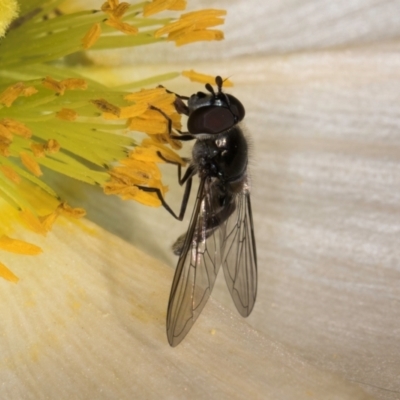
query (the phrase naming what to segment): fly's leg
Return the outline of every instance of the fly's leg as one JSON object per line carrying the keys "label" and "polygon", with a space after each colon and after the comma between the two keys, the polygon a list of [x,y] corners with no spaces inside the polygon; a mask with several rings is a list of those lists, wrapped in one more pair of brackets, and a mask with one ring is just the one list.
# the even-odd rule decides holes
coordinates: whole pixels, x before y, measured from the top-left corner
{"label": "fly's leg", "polygon": [[137,185],[138,188],[146,192],[155,193],[161,202],[164,208],[175,218],[181,221],[183,220],[187,206],[191,190],[192,182],[192,178],[196,170],[190,166],[189,166],[185,173],[184,177],[180,181],[181,185],[186,182],[185,190],[180,209],[179,215],[176,215],[174,211],[171,208],[166,202],[163,197],[161,190],[158,188],[142,186]]}
{"label": "fly's leg", "polygon": [[[146,192],[155,193],[159,199],[163,207],[175,218],[181,221],[184,217],[190,195],[192,183],[192,178],[197,171],[194,165],[190,164],[182,178],[182,173],[181,164],[167,159],[159,152],[156,154],[162,159],[167,162],[178,166],[178,181],[181,186],[186,183],[185,189],[181,205],[179,214],[177,215],[166,202],[160,189],[159,188],[135,185],[140,189]],[[172,121],[171,118],[160,109],[150,105],[150,108],[157,111],[165,117],[168,123],[168,131],[170,138],[182,141],[191,140],[196,139],[191,134],[184,132],[177,131],[179,135],[173,135]],[[184,105],[183,101],[178,97],[181,103]]]}
{"label": "fly's leg", "polygon": [[174,102],[175,107],[178,113],[183,114],[188,116],[189,114],[189,109],[187,105],[182,101],[185,100],[189,100],[189,97],[180,95],[165,88],[164,86],[160,85],[157,87],[162,88],[169,94],[173,94],[176,96],[176,100]]}
{"label": "fly's leg", "polygon": [[[185,175],[182,179],[181,175],[182,167],[180,163],[166,159],[159,150],[158,152],[157,150],[157,155],[164,161],[169,164],[176,165],[178,168],[178,181],[181,186],[185,183],[188,178],[185,176],[189,175],[193,176],[195,171],[194,170],[192,165],[189,166],[185,173]],[[185,162],[189,162],[190,160],[186,158],[182,158]]]}
{"label": "fly's leg", "polygon": [[[174,130],[172,127],[172,121],[171,119],[165,112],[158,108],[154,106],[150,105],[149,108],[159,112],[160,114],[164,116],[168,123],[168,133],[170,138],[173,139],[177,140],[184,141],[194,140],[196,138],[188,132],[182,132],[178,130]],[[173,133],[175,131],[179,133],[179,135],[177,135]],[[183,101],[182,104],[184,104]]]}
{"label": "fly's leg", "polygon": [[177,97],[174,102],[174,105],[176,109],[179,114],[183,114],[187,116],[189,115],[189,109],[187,105],[182,101],[184,100],[188,100],[189,98],[184,96],[180,96],[175,94]]}

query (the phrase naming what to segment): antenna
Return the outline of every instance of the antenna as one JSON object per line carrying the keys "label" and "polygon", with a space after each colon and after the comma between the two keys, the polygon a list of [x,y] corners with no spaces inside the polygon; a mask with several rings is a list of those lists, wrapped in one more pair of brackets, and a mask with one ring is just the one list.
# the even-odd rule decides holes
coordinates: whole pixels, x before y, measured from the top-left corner
{"label": "antenna", "polygon": [[213,94],[214,98],[216,96],[215,93],[215,92],[212,86],[211,86],[208,82],[205,86],[206,89]]}
{"label": "antenna", "polygon": [[223,81],[221,77],[222,76],[216,76],[215,81],[218,88],[218,92],[221,93],[222,89]]}

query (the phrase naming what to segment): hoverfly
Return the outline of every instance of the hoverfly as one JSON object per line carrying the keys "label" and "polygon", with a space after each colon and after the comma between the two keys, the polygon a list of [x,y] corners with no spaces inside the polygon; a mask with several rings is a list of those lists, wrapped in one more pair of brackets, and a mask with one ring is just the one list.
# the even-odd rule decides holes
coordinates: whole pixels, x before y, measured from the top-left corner
{"label": "hoverfly", "polygon": [[175,106],[178,112],[188,116],[187,128],[188,132],[174,132],[169,117],[169,130],[171,138],[184,141],[196,140],[192,152],[192,159],[183,177],[178,164],[178,177],[180,185],[186,185],[179,215],[176,215],[163,198],[158,188],[140,187],[144,190],[155,192],[168,212],[179,220],[183,219],[189,198],[193,177],[198,174],[200,181],[193,213],[187,233],[178,238],[172,248],[179,257],[171,289],[168,306],[166,326],[168,340],[171,346],[177,346],[188,333],[203,309],[212,291],[219,269],[222,264],[227,285],[237,309],[244,318],[250,315],[255,304],[257,289],[257,259],[250,198],[249,178],[247,173],[248,159],[248,143],[238,123],[244,119],[245,110],[240,101],[233,96],[222,91],[223,79],[218,75],[215,79],[217,91],[209,84],[204,85],[208,93],[199,92],[189,97],[176,95]]}

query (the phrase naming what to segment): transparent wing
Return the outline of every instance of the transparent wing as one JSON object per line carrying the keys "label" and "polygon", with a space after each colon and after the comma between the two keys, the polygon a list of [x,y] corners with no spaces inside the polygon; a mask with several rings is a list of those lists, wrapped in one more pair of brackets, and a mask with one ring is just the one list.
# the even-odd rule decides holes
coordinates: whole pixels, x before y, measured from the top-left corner
{"label": "transparent wing", "polygon": [[244,190],[235,196],[235,208],[227,220],[221,227],[221,238],[223,249],[223,254],[222,263],[226,282],[237,309],[244,318],[250,315],[255,303],[257,292],[257,258],[250,198],[250,194],[248,190]]}
{"label": "transparent wing", "polygon": [[210,180],[204,178],[200,183],[195,206],[177,266],[172,284],[167,314],[167,334],[170,345],[175,346],[181,342],[191,328],[203,309],[212,291],[221,262],[221,244],[218,232],[218,224],[214,224],[210,229],[210,218],[215,200]]}

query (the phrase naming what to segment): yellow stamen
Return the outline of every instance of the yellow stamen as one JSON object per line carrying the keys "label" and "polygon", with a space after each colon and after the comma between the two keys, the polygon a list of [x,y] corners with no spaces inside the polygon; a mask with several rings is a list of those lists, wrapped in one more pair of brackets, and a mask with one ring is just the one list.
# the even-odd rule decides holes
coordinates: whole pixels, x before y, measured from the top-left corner
{"label": "yellow stamen", "polygon": [[130,4],[125,2],[121,2],[123,3],[118,4],[114,10],[113,11],[112,15],[116,18],[118,19],[122,17],[130,7]]}
{"label": "yellow stamen", "polygon": [[25,152],[20,152],[20,157],[23,164],[30,172],[36,176],[40,176],[43,174],[38,163],[28,154]]}
{"label": "yellow stamen", "polygon": [[207,9],[188,13],[181,15],[180,19],[165,26],[159,29],[155,33],[155,37],[159,37],[165,34],[169,34],[180,31],[184,30],[185,31],[198,30],[196,29],[204,30],[205,28],[214,26],[222,23],[225,21],[221,17],[226,15],[226,11],[224,10]]}
{"label": "yellow stamen", "polygon": [[117,108],[104,100],[97,100],[92,102],[103,111],[110,111],[103,113],[103,118],[112,120],[119,119],[127,119],[127,125],[129,129],[146,133],[150,135],[154,135],[157,142],[164,143],[170,143],[173,148],[177,149],[181,148],[181,144],[177,141],[170,138],[168,132],[168,128],[169,120],[171,120],[173,129],[181,130],[181,116],[176,111],[174,103],[176,96],[171,93],[167,93],[164,88],[160,87],[159,88],[147,90],[144,89],[138,92],[129,94],[124,97],[127,101],[134,101],[135,105]]}
{"label": "yellow stamen", "polygon": [[152,135],[151,137],[153,142],[159,144],[164,144],[162,145],[169,144],[173,149],[178,150],[182,148],[182,142],[178,140],[173,139],[168,135]]}
{"label": "yellow stamen", "polygon": [[30,138],[32,135],[32,130],[22,123],[16,120],[9,118],[4,118],[4,119],[0,121],[0,127],[2,126],[1,125],[7,128],[10,132],[14,134],[25,138]]}
{"label": "yellow stamen", "polygon": [[66,88],[64,84],[60,81],[58,81],[49,76],[48,76],[42,80],[42,85],[46,88],[54,91],[58,94],[63,95],[65,91]]}
{"label": "yellow stamen", "polygon": [[94,45],[100,36],[101,34],[101,28],[99,23],[95,23],[86,34],[83,38],[82,40],[82,44],[85,49],[88,49]]}
{"label": "yellow stamen", "polygon": [[13,136],[9,129],[4,126],[4,125],[0,123],[0,138],[5,141],[11,143],[13,139]]}
{"label": "yellow stamen", "polygon": [[124,183],[122,182],[118,182],[117,178],[112,180],[113,181],[107,182],[104,186],[104,193],[108,195],[119,195],[123,198],[126,199],[122,196],[124,196],[128,194],[132,194],[134,195],[139,189],[138,187],[134,186],[128,186]]}
{"label": "yellow stamen", "polygon": [[[159,113],[154,110],[149,110],[140,117],[137,117],[130,119],[128,127],[130,128],[128,129],[144,132],[149,135],[151,135],[163,133],[167,133],[168,129],[168,124],[166,119]],[[148,117],[148,112],[150,115],[150,111],[154,115],[154,119]]]}
{"label": "yellow stamen", "polygon": [[179,46],[198,41],[221,40],[224,38],[223,32],[219,30],[209,30],[208,28],[225,23],[222,17],[226,15],[226,11],[224,10],[207,9],[183,14],[180,19],[172,23],[166,25],[155,32],[155,37],[159,37],[168,34],[168,40],[175,41],[176,45]]}
{"label": "yellow stamen", "polygon": [[21,181],[21,177],[17,174],[19,173],[15,172],[13,168],[9,166],[4,166],[4,165],[0,167],[0,169],[5,176],[13,182],[17,184],[19,184]]}
{"label": "yellow stamen", "polygon": [[147,161],[161,163],[166,162],[161,158],[157,154],[159,151],[165,159],[171,162],[180,164],[183,166],[187,163],[176,153],[167,147],[160,143],[157,143],[150,139],[144,139],[141,144],[141,145],[136,147],[130,152],[129,157],[131,159],[143,161]]}
{"label": "yellow stamen", "polygon": [[197,31],[193,31],[172,39],[168,38],[170,40],[175,41],[176,46],[180,46],[199,41],[210,41],[214,40],[219,41],[224,39],[224,35],[222,31],[218,30],[201,30]]}
{"label": "yellow stamen", "polygon": [[27,87],[25,87],[22,92],[21,96],[28,97],[29,97],[37,93],[38,93],[38,91],[35,87],[31,86]]}
{"label": "yellow stamen", "polygon": [[57,153],[60,149],[60,144],[54,139],[49,139],[44,146],[45,150],[50,153]]}
{"label": "yellow stamen", "polygon": [[105,23],[109,26],[113,27],[118,30],[126,34],[131,35],[136,35],[138,32],[138,28],[127,23],[121,21],[112,17],[110,17]]}
{"label": "yellow stamen", "polygon": [[107,1],[105,2],[104,2],[100,8],[101,10],[102,11],[106,13],[111,14],[113,10],[110,6],[109,2]]}
{"label": "yellow stamen", "polygon": [[[195,82],[206,84],[208,83],[212,85],[216,84],[215,83],[215,76],[199,73],[193,70],[182,71],[182,75],[190,79],[190,81]],[[229,79],[225,79],[223,82],[223,86],[226,87],[231,87],[234,85],[233,84]]]}
{"label": "yellow stamen", "polygon": [[4,104],[6,107],[10,107],[12,104],[18,97],[23,91],[25,86],[22,82],[19,82],[15,84],[8,87],[2,92],[0,94],[0,104]]}
{"label": "yellow stamen", "polygon": [[163,11],[165,10],[169,10],[180,11],[186,9],[187,2],[184,0],[153,0],[152,2],[148,4],[144,7],[143,16],[146,17],[150,16]]}
{"label": "yellow stamen", "polygon": [[32,142],[30,145],[30,147],[35,157],[44,157],[45,155],[45,149],[43,144],[40,144]]}
{"label": "yellow stamen", "polygon": [[10,252],[19,254],[30,255],[36,255],[42,252],[41,248],[30,243],[19,240],[13,239],[5,235],[0,237],[0,249]]}
{"label": "yellow stamen", "polygon": [[161,187],[161,173],[156,165],[147,161],[145,162],[128,158],[121,161],[122,165],[114,167],[110,172],[110,174],[114,179],[120,183],[123,183],[129,186],[134,185],[141,185],[154,186]]}
{"label": "yellow stamen", "polygon": [[166,93],[164,94],[159,96],[155,98],[149,103],[150,105],[162,110],[162,111],[168,115],[175,113],[176,113],[176,108],[174,104],[175,99],[175,95]]}
{"label": "yellow stamen", "polygon": [[93,104],[104,113],[109,113],[119,117],[121,110],[120,112],[120,108],[114,105],[103,99],[99,99],[95,100],[91,100],[92,105]]}
{"label": "yellow stamen", "polygon": [[[130,156],[121,161],[122,166],[115,167],[109,172],[111,173],[114,171],[121,174],[126,173],[129,178],[134,177],[134,179],[139,179],[141,184],[148,180],[157,180],[161,182],[161,174],[160,170],[154,162],[147,160],[140,160],[137,158],[135,159]],[[123,182],[130,183],[129,179],[128,181]],[[130,172],[133,171],[133,173]]]}
{"label": "yellow stamen", "polygon": [[[55,210],[59,204],[59,200],[57,200],[56,195],[40,189],[35,183],[38,179],[33,176],[22,169],[18,168],[16,170],[22,178],[20,184],[14,189],[17,190],[21,202],[18,208],[24,210],[29,210],[32,212],[38,217],[49,214]],[[19,211],[13,209],[18,213],[18,217],[20,217]],[[29,180],[24,178],[29,177]]]}
{"label": "yellow stamen", "polygon": [[74,208],[70,206],[67,203],[63,202],[57,207],[57,212],[62,215],[69,217],[77,218],[81,218],[85,216],[86,215],[86,211],[82,208],[78,207]]}
{"label": "yellow stamen", "polygon": [[24,210],[20,212],[20,215],[23,220],[28,226],[31,230],[39,234],[45,235],[47,232],[45,228],[43,227],[42,223],[39,219],[39,218],[34,215],[31,211],[28,210]]}
{"label": "yellow stamen", "polygon": [[[146,133],[150,135],[163,134],[168,134],[168,121],[163,114],[156,110],[150,109],[137,117],[130,119],[128,127],[132,130],[135,130]],[[177,129],[180,129],[181,126],[180,121],[180,115],[176,112],[168,117],[172,120],[172,126]]]}
{"label": "yellow stamen", "polygon": [[176,0],[168,9],[168,10],[175,11],[181,11],[185,9],[186,9],[187,3],[187,1],[185,0]]}
{"label": "yellow stamen", "polygon": [[0,277],[8,281],[15,283],[19,281],[19,278],[3,264],[1,262],[0,264]]}
{"label": "yellow stamen", "polygon": [[[134,101],[138,107],[140,106],[142,110],[144,105],[147,108],[142,111],[146,111],[148,106],[152,106],[162,110],[165,114],[169,115],[177,112],[174,105],[175,95],[171,93],[167,93],[164,88],[160,87],[155,89],[146,90],[144,89],[139,92],[129,94],[124,97],[127,101]],[[158,111],[159,116],[161,115]]]}
{"label": "yellow stamen", "polygon": [[119,0],[107,0],[106,2],[102,4],[101,9],[103,12],[107,12],[115,10],[118,6],[119,4]]}
{"label": "yellow stamen", "polygon": [[[161,145],[154,144],[148,152],[141,146],[136,147],[129,155],[129,157],[120,161],[120,165],[113,168],[110,172],[111,180],[104,185],[104,192],[107,194],[116,194],[120,196],[124,199],[131,199],[150,206],[157,207],[162,204],[155,193],[144,192],[135,185],[157,188],[164,194],[167,190],[167,187],[163,186],[161,180],[161,172],[155,163],[164,161],[158,157],[156,153],[158,148],[164,154],[172,160],[179,156],[175,155],[171,150],[166,148]],[[150,146],[151,140],[145,140],[144,144]]]}
{"label": "yellow stamen", "polygon": [[[131,193],[129,189],[125,189],[135,186],[158,187],[163,193],[164,187],[160,183],[160,181],[154,180],[149,178],[149,177],[145,172],[142,176],[132,169],[124,168],[124,170],[120,169],[121,173],[118,171],[113,171],[111,175],[112,178],[111,181],[106,184],[105,189],[106,187],[110,188],[114,183],[118,189],[116,193],[114,188],[114,194],[118,194],[121,195],[126,192]],[[128,175],[130,172],[132,175]],[[106,189],[105,192],[108,194]]]}
{"label": "yellow stamen", "polygon": [[1,155],[5,157],[9,157],[10,156],[9,145],[11,143],[8,143],[0,141],[0,155]]}
{"label": "yellow stamen", "polygon": [[49,232],[52,228],[55,222],[58,217],[59,213],[58,212],[54,212],[44,217],[39,217],[39,219],[41,222],[42,227],[44,228],[46,232]]}
{"label": "yellow stamen", "polygon": [[138,160],[148,162],[164,162],[164,160],[160,158],[155,147],[151,148],[147,148],[140,146],[136,147],[130,154],[130,158]]}
{"label": "yellow stamen", "polygon": [[57,112],[56,114],[57,118],[62,119],[60,120],[72,121],[76,120],[77,116],[77,112],[76,111],[71,109],[64,108]]}
{"label": "yellow stamen", "polygon": [[165,89],[162,87],[157,87],[159,88],[149,89],[141,89],[140,91],[133,93],[127,94],[129,95],[124,96],[124,99],[129,101],[140,102],[150,103],[151,102],[156,98],[166,93]]}
{"label": "yellow stamen", "polygon": [[124,200],[134,200],[139,202],[145,205],[155,207],[160,207],[161,203],[156,194],[152,193],[145,192],[141,190],[136,186],[127,186],[123,184],[112,182],[110,182],[105,185],[104,189],[104,193],[110,195],[118,195]]}
{"label": "yellow stamen", "polygon": [[133,118],[142,115],[148,108],[147,104],[143,103],[138,103],[136,104],[131,106],[127,106],[119,108],[118,116],[113,113],[111,113],[107,112],[103,113],[103,118],[108,119],[106,120],[120,119],[124,119]]}
{"label": "yellow stamen", "polygon": [[87,81],[83,80],[85,79],[77,78],[68,78],[61,81],[60,82],[66,89],[73,90],[86,90],[88,86]]}
{"label": "yellow stamen", "polygon": [[121,107],[120,119],[121,118],[125,118],[124,119],[136,117],[141,115],[147,111],[148,107],[148,105],[144,103],[138,103],[136,104],[131,106]]}
{"label": "yellow stamen", "polygon": [[194,23],[195,23],[202,20],[211,20],[215,18],[226,16],[227,12],[226,10],[212,9],[202,9],[204,10],[200,10],[186,13],[181,15],[181,19],[190,21]]}
{"label": "yellow stamen", "polygon": [[53,139],[49,139],[45,144],[32,143],[31,142],[30,147],[35,157],[43,157],[45,156],[45,152],[53,153],[57,153],[60,149],[60,145],[57,141]]}

